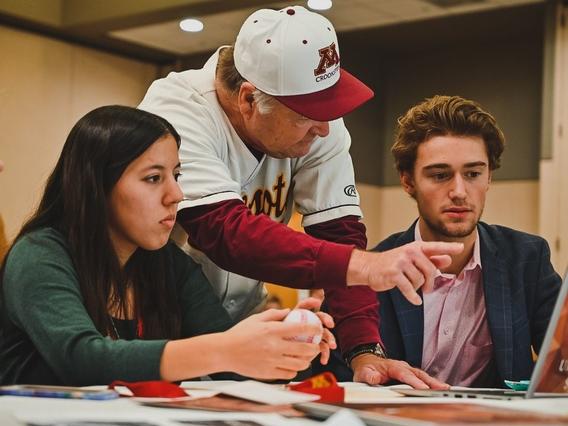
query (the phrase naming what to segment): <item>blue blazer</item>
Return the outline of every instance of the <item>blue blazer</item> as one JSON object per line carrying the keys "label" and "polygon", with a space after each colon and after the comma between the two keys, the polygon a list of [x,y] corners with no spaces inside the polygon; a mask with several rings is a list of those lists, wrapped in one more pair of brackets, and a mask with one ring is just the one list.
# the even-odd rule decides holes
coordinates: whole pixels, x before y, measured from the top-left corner
{"label": "blue blazer", "polygon": [[[494,347],[493,371],[487,383],[476,383],[476,386],[503,386],[503,379],[515,380],[530,379],[534,365],[531,352],[531,346],[539,353],[561,284],[561,278],[554,270],[550,261],[550,251],[547,243],[543,238],[504,227],[480,222],[477,228],[479,232],[483,282],[488,323]],[[381,335],[389,358],[404,360],[413,366],[420,368],[422,360],[424,314],[422,306],[415,306],[408,302],[397,288],[386,292],[378,293]],[[391,235],[377,246],[373,251],[386,251],[414,241],[415,222],[407,231]]]}

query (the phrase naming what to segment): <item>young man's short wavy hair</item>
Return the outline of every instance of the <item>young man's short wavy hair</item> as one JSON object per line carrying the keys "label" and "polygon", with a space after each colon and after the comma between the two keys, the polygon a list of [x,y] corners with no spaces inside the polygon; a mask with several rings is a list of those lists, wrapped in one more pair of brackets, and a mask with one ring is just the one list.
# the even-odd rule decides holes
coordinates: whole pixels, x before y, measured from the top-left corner
{"label": "young man's short wavy hair", "polygon": [[504,149],[505,139],[494,117],[483,109],[478,103],[456,96],[434,96],[409,109],[405,114],[398,118],[398,122],[394,144],[391,149],[399,173],[412,173],[416,161],[418,146],[433,137],[438,136],[474,136],[483,139],[488,154],[490,171],[500,167],[500,157]]}

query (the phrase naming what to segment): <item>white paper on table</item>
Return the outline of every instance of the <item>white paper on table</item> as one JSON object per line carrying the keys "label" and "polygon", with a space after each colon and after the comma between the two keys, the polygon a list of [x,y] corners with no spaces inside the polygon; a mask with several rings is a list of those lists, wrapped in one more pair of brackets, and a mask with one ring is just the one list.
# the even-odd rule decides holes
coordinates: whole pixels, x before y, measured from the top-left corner
{"label": "white paper on table", "polygon": [[267,384],[250,380],[249,381],[237,382],[216,388],[220,393],[252,401],[271,405],[290,404],[315,401],[319,399],[319,396],[311,394],[284,389],[280,386]]}
{"label": "white paper on table", "polygon": [[255,421],[264,426],[287,426],[291,425],[300,426],[313,425],[317,426],[319,422],[312,422],[306,419],[289,419],[273,413],[219,412],[210,412],[201,410],[171,409],[157,408],[140,405],[130,398],[123,398],[105,401],[77,400],[67,399],[3,396],[0,399],[0,412],[7,412],[24,425],[31,422],[43,424],[84,421],[89,422],[106,422],[117,423],[121,421],[128,422],[145,422],[157,426],[180,426],[179,421],[230,420]]}
{"label": "white paper on table", "polygon": [[0,411],[0,424],[3,426],[21,426],[24,424],[16,420],[16,419],[12,414],[6,411]]}
{"label": "white paper on table", "polygon": [[365,423],[350,410],[346,409],[342,409],[334,414],[325,421],[321,426],[365,426]]}
{"label": "white paper on table", "polygon": [[383,402],[385,399],[396,398],[404,398],[404,395],[393,390],[388,387],[362,386],[350,386],[345,388],[345,403],[354,404],[366,404]]}
{"label": "white paper on table", "polygon": [[191,390],[198,389],[217,390],[222,387],[231,384],[238,383],[238,381],[232,380],[220,380],[216,381],[212,380],[202,380],[198,381],[183,381],[179,386],[189,391]]}

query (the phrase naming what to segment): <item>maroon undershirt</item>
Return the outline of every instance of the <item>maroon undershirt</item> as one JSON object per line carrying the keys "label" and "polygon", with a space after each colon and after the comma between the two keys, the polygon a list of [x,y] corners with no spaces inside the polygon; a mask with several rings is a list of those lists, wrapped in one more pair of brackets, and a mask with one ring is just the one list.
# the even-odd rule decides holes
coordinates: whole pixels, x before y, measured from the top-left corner
{"label": "maroon undershirt", "polygon": [[355,247],[365,250],[366,244],[365,227],[356,216],[347,216],[306,227],[306,234],[295,231],[263,214],[253,215],[241,200],[234,199],[180,210],[178,220],[188,234],[191,246],[205,253],[215,264],[224,269],[257,280],[276,283],[295,288],[313,289],[324,288],[328,308],[336,323],[337,334],[343,354],[359,344],[379,342],[378,323],[378,306],[375,292],[365,286],[346,287],[346,275],[351,253]]}

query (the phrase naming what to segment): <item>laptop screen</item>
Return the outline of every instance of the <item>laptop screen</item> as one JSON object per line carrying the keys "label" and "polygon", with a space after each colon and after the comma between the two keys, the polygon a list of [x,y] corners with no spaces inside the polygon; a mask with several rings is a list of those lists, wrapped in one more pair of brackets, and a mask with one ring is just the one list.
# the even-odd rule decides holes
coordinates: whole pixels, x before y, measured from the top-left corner
{"label": "laptop screen", "polygon": [[528,393],[528,397],[532,397],[534,393],[568,393],[568,274],[567,274],[562,285],[546,334],[531,381]]}

